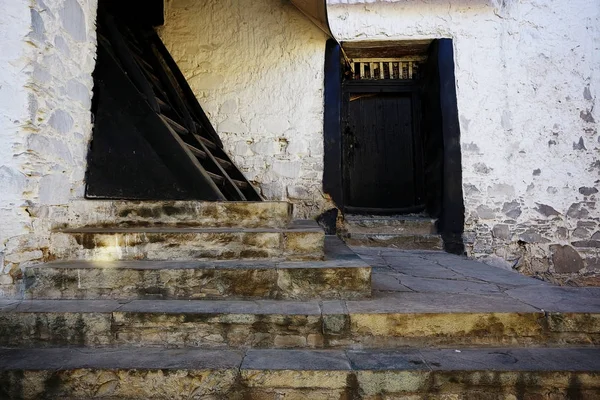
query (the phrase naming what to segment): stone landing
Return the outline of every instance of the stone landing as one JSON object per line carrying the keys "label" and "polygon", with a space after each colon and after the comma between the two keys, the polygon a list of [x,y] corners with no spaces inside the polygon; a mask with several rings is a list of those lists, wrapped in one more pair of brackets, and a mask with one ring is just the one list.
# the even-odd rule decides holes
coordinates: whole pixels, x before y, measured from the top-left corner
{"label": "stone landing", "polygon": [[344,220],[342,236],[347,244],[358,246],[370,246],[389,247],[408,250],[443,250],[443,242],[440,235],[436,234],[435,220],[427,217],[411,215],[401,216],[379,216],[345,215]]}
{"label": "stone landing", "polygon": [[316,299],[303,301],[273,300],[5,300],[0,303],[0,345],[13,347],[94,346],[149,346],[223,348],[394,349],[408,347],[421,348],[451,346],[597,346],[600,342],[600,291],[596,288],[570,288],[554,286],[541,281],[443,252],[409,251],[375,248],[357,248],[364,260],[373,267],[372,278],[373,295],[371,299],[321,300]]}

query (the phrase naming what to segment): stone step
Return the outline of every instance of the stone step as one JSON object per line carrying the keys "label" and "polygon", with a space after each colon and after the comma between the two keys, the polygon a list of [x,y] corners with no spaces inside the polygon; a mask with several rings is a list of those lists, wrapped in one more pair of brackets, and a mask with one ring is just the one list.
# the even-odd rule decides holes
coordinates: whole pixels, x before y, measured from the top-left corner
{"label": "stone step", "polygon": [[296,220],[285,228],[215,228],[139,227],[120,228],[110,227],[89,227],[65,229],[52,233],[50,251],[53,258],[61,260],[86,260],[99,261],[122,260],[163,260],[244,259],[281,258],[292,260],[317,260],[323,258],[324,232],[314,220]]}
{"label": "stone step", "polygon": [[42,398],[67,399],[107,398],[116,399],[187,399],[191,398],[214,399],[352,399],[375,400],[386,398],[423,399],[600,399],[600,348],[491,348],[469,349],[349,350],[229,350],[128,348],[104,349],[53,348],[49,349],[0,349],[0,399],[38,399]]}
{"label": "stone step", "polygon": [[285,228],[292,220],[292,205],[287,202],[276,202],[272,201],[258,202],[217,202],[195,201],[130,201],[108,200],[84,200],[70,203],[68,208],[56,207],[49,210],[30,208],[30,213],[37,214],[44,212],[49,212],[47,220],[52,221],[51,228],[55,230],[60,229],[90,227],[143,227],[164,226],[218,228],[225,227],[260,228]]}
{"label": "stone step", "polygon": [[353,252],[336,236],[327,236],[325,240],[325,259],[321,261],[307,261],[301,262],[268,260],[258,261],[238,260],[216,261],[115,261],[111,262],[79,261],[54,262],[27,268],[25,272],[25,286],[28,297],[34,299],[180,299],[221,298],[326,299],[371,297],[371,267]]}
{"label": "stone step", "polygon": [[600,305],[594,295],[580,296],[571,301],[555,288],[537,287],[535,299],[530,299],[533,288],[524,287],[510,290],[513,297],[497,294],[491,295],[402,292],[375,292],[372,300],[287,301],[283,300],[234,301],[230,300],[140,300],[126,301],[104,300],[0,300],[0,346],[18,347],[89,346],[155,346],[221,348],[381,348],[446,346],[500,346],[504,345],[547,346],[583,344],[600,344]]}
{"label": "stone step", "polygon": [[387,247],[395,249],[412,250],[443,250],[443,241],[440,235],[434,234],[407,234],[385,233],[362,233],[346,232],[343,236],[344,241],[351,246]]}
{"label": "stone step", "polygon": [[383,216],[344,215],[344,227],[347,232],[358,234],[359,233],[392,234],[417,235],[425,235],[437,233],[435,225],[436,220],[428,217],[413,215]]}

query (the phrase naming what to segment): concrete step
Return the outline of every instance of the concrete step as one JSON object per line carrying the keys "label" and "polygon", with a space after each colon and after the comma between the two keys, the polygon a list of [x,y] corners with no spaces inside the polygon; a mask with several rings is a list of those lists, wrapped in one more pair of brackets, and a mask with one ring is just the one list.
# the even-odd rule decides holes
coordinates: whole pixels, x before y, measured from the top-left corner
{"label": "concrete step", "polygon": [[355,233],[387,234],[421,235],[436,234],[435,219],[430,218],[418,215],[379,216],[368,215],[366,216],[361,215],[344,215],[344,227],[347,232]]}
{"label": "concrete step", "polygon": [[343,236],[344,241],[351,246],[385,247],[406,250],[443,250],[443,241],[440,235],[434,234],[414,234],[392,233],[362,233],[346,232]]}
{"label": "concrete step", "polygon": [[47,219],[52,222],[52,229],[59,229],[89,227],[150,227],[159,226],[216,228],[229,227],[258,228],[285,228],[291,222],[292,212],[292,204],[285,202],[216,202],[194,201],[130,201],[108,200],[84,200],[70,203],[67,209],[60,207],[44,210],[33,207],[29,210],[32,214],[50,213]]}
{"label": "concrete step", "polygon": [[525,286],[509,290],[510,294],[469,294],[398,292],[375,292],[371,300],[286,301],[282,300],[235,301],[231,300],[140,300],[126,301],[104,300],[0,300],[0,346],[21,347],[86,346],[152,346],[222,348],[384,348],[446,346],[501,346],[508,345],[543,346],[600,344],[600,304],[596,296],[588,292],[569,296],[563,288]]}
{"label": "concrete step", "polygon": [[302,262],[267,260],[187,261],[70,261],[54,262],[27,268],[24,273],[27,296],[33,299],[176,299],[260,298],[283,299],[309,299],[362,298],[371,296],[371,267],[353,252],[337,236],[327,236],[325,240],[325,259],[321,261],[306,261]]}
{"label": "concrete step", "polygon": [[126,228],[104,227],[89,227],[64,229],[54,232],[51,237],[50,250],[52,257],[61,260],[84,260],[99,261],[122,260],[160,260],[245,259],[282,258],[292,260],[317,260],[323,258],[324,232],[314,220],[296,220],[285,228],[191,228],[169,227],[130,227]]}
{"label": "concrete step", "polygon": [[187,399],[191,398],[214,399],[361,399],[365,400],[398,399],[600,399],[600,348],[490,348],[468,349],[350,350],[225,350],[128,348],[104,349],[55,348],[51,349],[0,349],[0,399],[86,399],[90,398],[131,399]]}

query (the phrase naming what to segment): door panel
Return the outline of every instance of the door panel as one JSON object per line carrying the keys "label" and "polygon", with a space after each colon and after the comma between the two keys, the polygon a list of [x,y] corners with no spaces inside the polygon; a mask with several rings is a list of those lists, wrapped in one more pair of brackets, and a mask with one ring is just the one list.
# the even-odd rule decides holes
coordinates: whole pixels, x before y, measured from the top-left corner
{"label": "door panel", "polygon": [[349,210],[364,209],[369,212],[386,211],[392,212],[415,211],[415,207],[419,207],[419,194],[421,190],[415,177],[419,175],[415,173],[416,153],[420,150],[415,148],[414,103],[412,92],[402,93],[349,93],[346,98],[347,104],[343,141],[345,204]]}

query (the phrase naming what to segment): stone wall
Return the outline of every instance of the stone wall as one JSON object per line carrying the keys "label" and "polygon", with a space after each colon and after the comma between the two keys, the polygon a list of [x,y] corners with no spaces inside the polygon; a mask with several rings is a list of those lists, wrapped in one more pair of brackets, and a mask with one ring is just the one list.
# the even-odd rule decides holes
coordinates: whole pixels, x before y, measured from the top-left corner
{"label": "stone wall", "polygon": [[22,1],[2,0],[0,4],[3,11],[0,15],[0,41],[3,45],[0,57],[0,158],[0,216],[2,223],[0,231],[0,295],[10,295],[15,289],[13,282],[20,277],[20,265],[46,260],[49,222],[45,217],[50,207],[65,207],[73,199],[83,197],[86,160],[92,125],[91,117],[92,77],[96,49],[95,20],[97,0],[40,0]]}
{"label": "stone wall", "polygon": [[190,84],[211,121],[224,143],[225,148],[250,181],[257,184],[265,198],[275,200],[289,200],[295,203],[295,215],[307,217],[317,215],[327,204],[322,192],[323,148],[323,84],[324,50],[327,37],[291,4],[280,0],[166,0],[166,24],[158,30],[160,35]]}
{"label": "stone wall", "polygon": [[518,269],[528,274],[575,284],[599,284],[600,212],[596,207],[600,175],[598,123],[600,116],[595,104],[600,84],[600,3],[586,0],[564,1],[558,0],[504,1],[464,0],[445,2],[426,0],[396,1],[330,0],[330,20],[333,32],[342,40],[365,40],[454,38],[456,79],[461,135],[466,224],[465,239],[469,255],[500,266]]}

